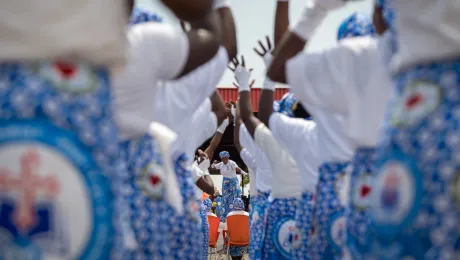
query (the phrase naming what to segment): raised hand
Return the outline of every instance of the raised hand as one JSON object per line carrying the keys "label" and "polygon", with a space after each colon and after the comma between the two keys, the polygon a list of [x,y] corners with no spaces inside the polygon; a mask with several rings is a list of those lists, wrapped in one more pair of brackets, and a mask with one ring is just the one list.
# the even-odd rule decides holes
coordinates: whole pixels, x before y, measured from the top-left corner
{"label": "raised hand", "polygon": [[271,42],[269,36],[266,36],[266,44],[264,45],[260,39],[258,42],[260,48],[256,47],[253,48],[253,49],[259,56],[263,58],[265,65],[268,68],[270,65],[273,59],[272,51],[273,51]]}
{"label": "raised hand", "polygon": [[235,87],[236,87],[241,91],[249,91],[255,81],[253,79],[250,83],[249,81],[251,76],[252,68],[247,70],[245,62],[244,57],[245,56],[241,56],[241,63],[236,57],[232,60],[230,65],[227,67],[235,73],[235,79],[237,83],[233,83]]}

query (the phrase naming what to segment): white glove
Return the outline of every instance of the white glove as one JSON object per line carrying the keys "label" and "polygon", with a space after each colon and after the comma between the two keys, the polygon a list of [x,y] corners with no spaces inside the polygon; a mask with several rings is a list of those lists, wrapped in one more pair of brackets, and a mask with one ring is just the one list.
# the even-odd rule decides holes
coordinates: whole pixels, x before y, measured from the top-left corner
{"label": "white glove", "polygon": [[263,57],[264,63],[267,69],[269,68],[271,64],[273,59],[273,54],[272,56],[271,52],[267,52]]}
{"label": "white glove", "polygon": [[235,76],[236,79],[239,86],[239,92],[246,91],[250,91],[250,83],[249,81],[251,76],[251,72],[246,68],[240,65],[238,65],[234,72]]}
{"label": "white glove", "polygon": [[276,87],[276,83],[268,78],[267,76],[264,81],[263,88],[264,89],[268,90],[275,91]]}
{"label": "white glove", "polygon": [[218,127],[217,132],[223,133],[222,134],[224,133],[226,129],[229,124],[229,119],[227,118],[221,123],[222,124]]}
{"label": "white glove", "polygon": [[242,170],[241,169],[241,174],[244,175],[248,175],[248,173]]}
{"label": "white glove", "polygon": [[231,107],[231,113],[235,119],[236,113],[236,108],[233,104]]}

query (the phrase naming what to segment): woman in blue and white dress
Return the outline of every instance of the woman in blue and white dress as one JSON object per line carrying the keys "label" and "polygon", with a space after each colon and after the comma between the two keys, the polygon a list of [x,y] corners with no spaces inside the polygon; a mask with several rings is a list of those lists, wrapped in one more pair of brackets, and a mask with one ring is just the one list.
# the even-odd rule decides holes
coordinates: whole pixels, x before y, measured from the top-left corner
{"label": "woman in blue and white dress", "polygon": [[125,11],[123,1],[98,0],[30,2],[18,1],[3,2],[0,13],[0,136],[0,222],[1,243],[0,259],[108,259],[116,236],[116,217],[113,188],[122,168],[118,159],[118,131],[112,109],[112,88],[109,66],[123,66],[126,42],[123,32],[128,16],[119,15]]}
{"label": "woman in blue and white dress", "polygon": [[382,133],[382,140],[377,148],[376,183],[372,199],[371,220],[376,229],[376,239],[370,241],[376,243],[371,252],[376,258],[409,259],[458,259],[460,255],[460,230],[457,225],[460,221],[460,162],[459,158],[460,150],[460,115],[460,14],[460,4],[458,0],[418,1],[401,1],[384,1],[384,6],[393,3],[395,15],[394,29],[390,23],[390,29],[395,31],[397,39],[396,53],[391,62],[395,92],[388,107],[385,129]]}
{"label": "woman in blue and white dress", "polygon": [[[174,134],[159,124],[153,123],[157,82],[179,78],[193,71],[204,63],[221,58],[217,53],[220,45],[212,46],[208,60],[190,60],[188,50],[196,47],[200,49],[204,43],[188,37],[195,29],[187,34],[180,29],[157,23],[141,23],[130,27],[127,34],[130,43],[129,50],[129,61],[126,67],[117,74],[114,80],[116,108],[118,112],[118,122],[121,128],[121,138],[120,149],[129,174],[125,174],[119,188],[123,195],[120,204],[127,205],[126,209],[121,212],[122,229],[126,243],[117,245],[118,253],[115,257],[124,259],[141,258],[169,259],[173,258],[188,259],[196,259],[201,253],[201,247],[185,238],[186,231],[181,235],[175,229],[181,229],[180,225],[192,225],[195,229],[183,229],[191,234],[200,234],[199,206],[194,201],[194,187],[182,153],[175,153]],[[159,64],[169,63],[167,68]]]}
{"label": "woman in blue and white dress", "polygon": [[223,212],[220,218],[221,222],[225,222],[227,214],[232,211],[233,207],[233,202],[235,198],[241,197],[242,193],[239,180],[236,173],[247,175],[247,173],[240,168],[238,166],[234,161],[229,159],[230,155],[228,151],[220,151],[219,156],[222,162],[215,161],[210,167],[219,170],[223,177],[222,186],[222,204]]}

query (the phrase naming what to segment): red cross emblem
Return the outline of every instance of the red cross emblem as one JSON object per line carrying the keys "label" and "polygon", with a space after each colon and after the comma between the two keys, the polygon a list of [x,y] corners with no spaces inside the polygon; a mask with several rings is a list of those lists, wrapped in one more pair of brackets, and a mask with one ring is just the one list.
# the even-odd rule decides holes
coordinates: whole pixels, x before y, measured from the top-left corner
{"label": "red cross emblem", "polygon": [[12,176],[11,172],[8,169],[0,168],[0,192],[12,192],[19,195],[18,209],[14,213],[14,221],[20,232],[26,232],[36,224],[34,209],[34,203],[38,194],[41,193],[49,197],[53,197],[57,195],[59,191],[59,187],[58,182],[55,176],[40,177],[40,176],[33,174],[40,165],[40,157],[37,151],[33,149],[29,149],[20,159],[20,172],[18,178]]}

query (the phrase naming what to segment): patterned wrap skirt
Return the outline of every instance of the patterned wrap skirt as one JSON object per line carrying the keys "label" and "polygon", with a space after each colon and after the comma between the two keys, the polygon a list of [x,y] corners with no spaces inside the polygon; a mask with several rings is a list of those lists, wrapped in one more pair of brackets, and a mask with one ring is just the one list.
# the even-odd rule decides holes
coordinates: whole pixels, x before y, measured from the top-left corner
{"label": "patterned wrap skirt", "polygon": [[316,202],[314,211],[313,228],[316,231],[310,236],[311,244],[309,247],[308,258],[313,260],[326,259],[342,259],[343,252],[342,248],[345,241],[346,222],[345,215],[345,202],[340,200],[344,197],[341,193],[346,179],[346,174],[348,162],[340,163],[325,163],[320,167],[319,172],[320,177],[317,185]]}
{"label": "patterned wrap skirt", "polygon": [[264,255],[269,259],[277,259],[281,260],[286,259],[292,259],[292,244],[294,240],[295,222],[295,216],[298,202],[297,198],[291,198],[287,199],[275,199],[270,202],[267,219],[266,232],[264,247]]}
{"label": "patterned wrap skirt", "polygon": [[250,216],[251,221],[250,232],[250,240],[249,255],[249,259],[263,259],[263,252],[265,236],[267,216],[268,212],[269,204],[268,200],[269,194],[268,192],[260,192],[254,199],[253,205]]}
{"label": "patterned wrap skirt", "polygon": [[292,233],[292,259],[299,259],[297,260],[307,259],[307,254],[309,250],[309,246],[311,245],[310,237],[312,237],[312,230],[313,218],[315,202],[315,195],[310,192],[304,192],[301,197],[298,201],[295,216],[295,227]]}
{"label": "patterned wrap skirt", "polygon": [[223,209],[223,211],[220,215],[221,222],[225,222],[226,221],[226,217],[232,210],[233,212],[233,202],[235,198],[240,197],[241,197],[242,193],[239,183],[239,181],[237,177],[232,178],[228,178],[224,177],[222,183],[222,202],[221,209]]}
{"label": "patterned wrap skirt", "polygon": [[200,211],[201,225],[201,229],[202,245],[201,243],[202,249],[202,259],[208,259],[209,239],[210,229],[207,217],[206,206],[204,205],[200,202],[197,203],[200,203]]}
{"label": "patterned wrap skirt", "polygon": [[117,181],[124,167],[118,156],[118,130],[112,112],[112,101],[108,69],[95,67],[80,63],[68,64],[53,62],[30,62],[28,63],[0,63],[0,259],[109,259],[114,244],[121,239],[120,229],[118,225],[116,196],[118,191]]}
{"label": "patterned wrap skirt", "polygon": [[354,259],[366,259],[370,249],[369,244],[371,230],[370,225],[369,211],[371,206],[370,202],[375,178],[375,148],[358,148],[356,150],[354,158],[352,162],[352,169],[350,182],[349,201],[349,205],[346,216],[347,218],[347,235],[346,242],[348,251]]}
{"label": "patterned wrap skirt", "polygon": [[458,259],[460,252],[460,230],[457,225],[460,221],[460,59],[438,63],[434,63],[416,66],[394,76],[396,96],[390,102],[383,139],[377,149],[376,177],[372,199],[371,224],[375,227],[376,235],[371,239],[373,256],[381,259],[386,258],[400,259],[406,257],[414,259]]}

